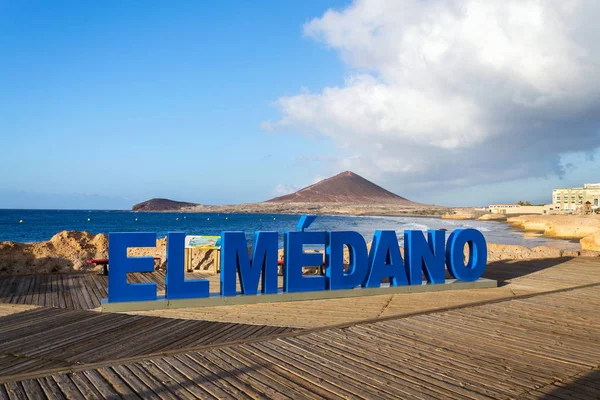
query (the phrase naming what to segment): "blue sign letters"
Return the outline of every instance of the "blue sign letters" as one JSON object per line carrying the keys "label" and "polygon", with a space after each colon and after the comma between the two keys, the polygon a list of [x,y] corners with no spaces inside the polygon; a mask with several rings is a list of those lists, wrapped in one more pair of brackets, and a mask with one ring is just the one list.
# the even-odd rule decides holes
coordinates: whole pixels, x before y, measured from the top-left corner
{"label": "blue sign letters", "polygon": [[[469,282],[478,280],[485,270],[487,259],[487,247],[482,233],[474,229],[461,229],[453,231],[446,242],[445,231],[429,230],[426,238],[421,231],[404,231],[404,259],[401,253],[396,231],[375,231],[369,252],[364,237],[356,232],[326,232],[304,231],[315,218],[309,217],[300,220],[297,232],[284,232],[283,292],[301,292],[369,288],[379,288],[384,280],[388,280],[390,286],[423,285],[423,276],[428,284],[444,284],[446,271],[455,279]],[[277,232],[256,232],[250,256],[245,233],[241,232],[222,232],[220,288],[220,296],[256,295],[261,294],[278,294],[278,244],[279,236]],[[127,249],[131,247],[155,247],[156,233],[110,233],[109,238],[109,254],[110,266],[108,303],[119,302],[157,300],[155,283],[127,284],[127,274],[133,272],[150,272],[154,270],[152,257],[127,257]],[[205,279],[185,280],[184,265],[184,233],[168,233],[167,238],[167,258],[166,299],[183,299],[209,297],[209,281]],[[303,267],[319,267],[324,269],[324,274],[309,275],[303,274]],[[305,251],[304,245],[324,247],[324,254],[314,250]],[[344,261],[344,251],[348,248],[348,261]],[[465,247],[468,247],[468,258],[465,263]],[[238,278],[241,290],[237,290]]]}

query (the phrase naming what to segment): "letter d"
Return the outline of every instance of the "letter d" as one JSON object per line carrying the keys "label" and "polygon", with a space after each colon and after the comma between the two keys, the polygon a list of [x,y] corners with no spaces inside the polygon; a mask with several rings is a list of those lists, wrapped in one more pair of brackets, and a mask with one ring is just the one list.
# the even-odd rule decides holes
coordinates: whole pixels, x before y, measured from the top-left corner
{"label": "letter d", "polygon": [[[326,271],[326,275],[329,279],[328,289],[334,290],[339,289],[351,289],[361,285],[365,280],[368,270],[368,256],[365,239],[357,232],[347,231],[349,232],[328,232],[326,246],[326,263],[328,267]],[[345,244],[349,250],[349,264],[347,274],[344,270],[344,260],[343,253]]]}

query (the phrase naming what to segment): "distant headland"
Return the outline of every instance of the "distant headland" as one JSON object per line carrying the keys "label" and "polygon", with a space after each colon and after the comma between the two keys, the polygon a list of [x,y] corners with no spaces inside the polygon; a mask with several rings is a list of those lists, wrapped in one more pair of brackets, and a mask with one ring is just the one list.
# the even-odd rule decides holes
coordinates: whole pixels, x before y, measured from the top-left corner
{"label": "distant headland", "polygon": [[391,192],[372,182],[350,171],[346,171],[299,190],[297,192],[271,199],[264,202],[216,206],[177,201],[166,199],[153,199],[134,205],[132,211],[222,212],[251,213],[281,213],[300,214],[305,213],[320,214],[365,215],[412,216],[439,216],[448,212],[448,207],[416,203]]}
{"label": "distant headland", "polygon": [[133,206],[132,211],[177,211],[185,207],[193,207],[199,204],[186,202],[177,201],[161,198],[154,198],[140,203]]}

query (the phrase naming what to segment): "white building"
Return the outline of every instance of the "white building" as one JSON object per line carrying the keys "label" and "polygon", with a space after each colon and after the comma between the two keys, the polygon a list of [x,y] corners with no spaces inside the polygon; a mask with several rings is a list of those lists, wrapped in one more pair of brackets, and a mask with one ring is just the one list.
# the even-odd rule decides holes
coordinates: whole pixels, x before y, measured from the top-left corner
{"label": "white building", "polygon": [[586,184],[581,188],[562,188],[554,189],[552,193],[552,203],[555,209],[563,211],[573,211],[579,208],[583,208],[587,204],[593,209],[600,207],[600,183],[595,184]]}
{"label": "white building", "polygon": [[529,205],[509,204],[493,204],[488,207],[490,213],[496,214],[546,214],[553,209],[553,205],[539,205],[533,206]]}

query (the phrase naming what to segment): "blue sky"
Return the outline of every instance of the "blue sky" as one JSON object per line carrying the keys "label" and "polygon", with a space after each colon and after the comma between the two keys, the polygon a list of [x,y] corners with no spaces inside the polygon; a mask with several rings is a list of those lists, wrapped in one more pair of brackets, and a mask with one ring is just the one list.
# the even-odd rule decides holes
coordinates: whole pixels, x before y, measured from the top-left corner
{"label": "blue sky", "polygon": [[[547,175],[521,159],[514,161],[533,171],[531,179],[525,171],[489,185],[484,178],[448,186],[438,184],[430,175],[432,168],[415,172],[421,182],[408,179],[401,168],[378,164],[379,154],[367,151],[363,143],[345,135],[345,125],[329,114],[316,114],[315,109],[327,109],[337,98],[324,105],[329,88],[355,89],[349,79],[364,73],[388,83],[383,69],[355,59],[352,45],[334,38],[337,18],[330,25],[325,13],[330,8],[339,12],[358,6],[350,1],[201,1],[99,1],[0,1],[0,208],[84,208],[129,209],[133,204],[155,196],[216,205],[261,201],[349,168],[414,201],[451,205],[472,205],[528,199],[547,202],[553,187],[600,181],[600,162],[591,156],[600,143],[592,141],[588,149],[574,148],[566,157],[553,149],[550,156]],[[561,177],[551,172],[560,158],[562,165],[574,160],[578,165],[563,171]],[[291,105],[286,99],[302,101],[302,108]],[[303,120],[306,100],[311,117]],[[462,176],[470,169],[466,166],[455,173]],[[598,124],[592,119],[590,129],[598,131]],[[387,142],[374,140],[385,149]]]}

